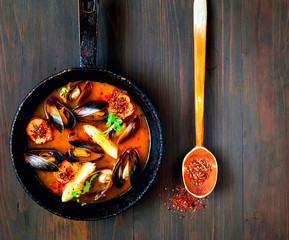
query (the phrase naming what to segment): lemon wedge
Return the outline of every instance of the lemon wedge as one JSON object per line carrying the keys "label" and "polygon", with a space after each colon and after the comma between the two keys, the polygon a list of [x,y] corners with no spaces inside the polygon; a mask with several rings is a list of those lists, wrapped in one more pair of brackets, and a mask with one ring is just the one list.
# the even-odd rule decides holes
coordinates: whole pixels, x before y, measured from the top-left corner
{"label": "lemon wedge", "polygon": [[119,158],[118,157],[118,149],[116,145],[105,136],[102,132],[102,131],[91,125],[84,125],[85,132],[92,138],[93,142],[94,142],[98,144],[103,148],[105,152],[115,159]]}
{"label": "lemon wedge", "polygon": [[69,182],[68,182],[64,188],[61,200],[63,201],[61,202],[66,202],[70,200],[74,197],[72,193],[72,192],[76,192],[82,189],[85,181],[95,169],[96,168],[95,164],[88,162],[87,162],[77,171],[74,178]]}

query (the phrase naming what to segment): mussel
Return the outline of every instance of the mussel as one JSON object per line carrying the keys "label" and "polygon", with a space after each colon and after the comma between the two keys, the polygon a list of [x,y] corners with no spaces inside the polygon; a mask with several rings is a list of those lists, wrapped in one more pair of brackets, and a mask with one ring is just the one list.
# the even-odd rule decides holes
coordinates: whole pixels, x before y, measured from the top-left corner
{"label": "mussel", "polygon": [[61,89],[59,93],[60,98],[72,108],[76,107],[78,105],[82,104],[92,92],[93,86],[91,82],[89,81],[82,81],[78,83],[77,83],[72,86],[71,87],[71,83],[68,84]]}
{"label": "mussel", "polygon": [[94,174],[97,174],[95,179],[90,190],[90,192],[94,192],[96,194],[94,198],[95,201],[99,200],[100,198],[104,196],[105,192],[113,185],[112,182],[112,170],[107,168],[106,169],[102,169],[95,172]]}
{"label": "mussel", "polygon": [[122,154],[116,164],[113,170],[113,177],[112,175],[113,184],[117,187],[121,187],[125,182],[125,181],[129,180],[132,187],[136,185],[137,182],[139,177],[140,165],[140,158],[138,152],[134,149],[126,149]]}
{"label": "mussel", "polygon": [[84,103],[84,104],[73,109],[73,112],[78,120],[81,121],[87,122],[102,121],[106,119],[108,115],[107,106],[107,102],[105,101],[91,101]]}
{"label": "mussel", "polygon": [[26,162],[34,168],[37,169],[47,171],[58,171],[58,164],[60,164],[63,158],[62,154],[54,150],[42,149],[40,150],[36,149],[34,150],[30,150],[24,153],[24,158]]}
{"label": "mussel", "polygon": [[83,81],[73,86],[69,92],[67,96],[68,100],[72,102],[75,101],[78,103],[76,104],[82,104],[85,99],[91,94],[92,90],[93,87],[91,82],[89,81]]}
{"label": "mussel", "polygon": [[61,202],[66,202],[74,198],[74,197],[78,197],[77,194],[77,192],[81,191],[86,180],[94,171],[96,167],[94,163],[86,162],[75,174],[74,178],[65,185],[67,186],[64,187],[61,200],[63,201]]}
{"label": "mussel", "polygon": [[117,144],[121,144],[122,143],[130,137],[140,126],[140,118],[139,116],[135,116],[132,121],[128,124],[126,126],[121,132],[118,137],[117,142]]}
{"label": "mussel", "polygon": [[56,128],[61,132],[63,132],[64,128],[73,129],[76,123],[76,120],[72,112],[60,102],[53,98],[50,98],[46,101],[45,106],[45,111],[46,115]]}
{"label": "mussel", "polygon": [[100,159],[104,154],[104,152],[102,148],[97,144],[92,142],[86,141],[74,140],[76,141],[69,141],[69,143],[73,146],[65,155],[66,159],[70,162],[81,162],[94,161]]}

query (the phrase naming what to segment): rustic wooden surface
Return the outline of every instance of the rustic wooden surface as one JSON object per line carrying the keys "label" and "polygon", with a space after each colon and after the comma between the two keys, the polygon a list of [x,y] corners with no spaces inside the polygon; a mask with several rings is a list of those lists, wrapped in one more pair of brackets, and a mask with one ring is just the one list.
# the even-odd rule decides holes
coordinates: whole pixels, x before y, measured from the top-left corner
{"label": "rustic wooden surface", "polygon": [[48,76],[63,69],[79,65],[78,1],[33,0],[0,0],[0,191],[0,239],[200,239],[289,239],[289,130],[288,126],[289,98],[288,40],[289,35],[288,0],[253,0],[219,1],[208,0],[208,30],[206,75],[205,146],[215,154],[220,168],[218,182],[215,190],[208,198],[208,205],[205,210],[181,215],[163,208],[167,193],[181,177],[181,159],[194,146],[193,75],[193,0],[138,0],[101,0],[99,21],[98,66],[120,73],[136,82],[152,101],[158,111],[164,131],[164,154],[160,170],[154,183],[142,199],[131,208],[116,217],[94,222],[71,221],[54,215],[37,205],[24,191],[17,180],[11,164],[8,145],[11,124],[18,105],[32,87]]}

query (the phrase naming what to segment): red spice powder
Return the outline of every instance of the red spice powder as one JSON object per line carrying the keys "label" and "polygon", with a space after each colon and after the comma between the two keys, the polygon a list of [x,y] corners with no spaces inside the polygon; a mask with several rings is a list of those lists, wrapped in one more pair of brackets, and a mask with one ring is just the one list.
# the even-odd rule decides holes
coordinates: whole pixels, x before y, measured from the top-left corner
{"label": "red spice powder", "polygon": [[118,98],[119,92],[115,91],[114,90],[110,96],[109,95],[108,101],[111,106],[110,105],[111,109],[112,109],[117,113],[122,113],[124,112],[127,105],[127,103],[126,99],[122,98],[123,97]]}
{"label": "red spice powder", "polygon": [[194,185],[198,186],[202,186],[207,179],[208,179],[210,174],[212,171],[212,165],[205,159],[193,159],[189,164],[187,170],[190,180]]}
{"label": "red spice powder", "polygon": [[[166,202],[165,207],[169,210],[174,209],[172,210],[183,212],[191,211],[194,212],[201,208],[205,208],[206,202],[207,202],[207,198],[197,198],[188,193],[184,186],[183,186],[178,187],[174,188],[176,189],[172,189],[173,195],[174,196],[170,196],[166,197],[167,203]],[[167,190],[167,188],[164,189]]]}

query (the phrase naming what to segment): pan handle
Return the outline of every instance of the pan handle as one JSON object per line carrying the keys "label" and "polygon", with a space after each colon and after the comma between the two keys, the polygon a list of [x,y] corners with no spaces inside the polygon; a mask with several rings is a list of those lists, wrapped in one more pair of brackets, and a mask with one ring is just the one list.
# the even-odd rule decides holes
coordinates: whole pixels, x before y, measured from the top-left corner
{"label": "pan handle", "polygon": [[80,67],[89,68],[95,68],[96,66],[97,41],[98,20],[99,4],[98,0],[79,0],[79,15],[80,45]]}

